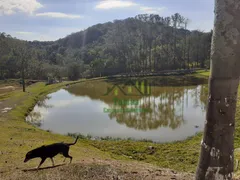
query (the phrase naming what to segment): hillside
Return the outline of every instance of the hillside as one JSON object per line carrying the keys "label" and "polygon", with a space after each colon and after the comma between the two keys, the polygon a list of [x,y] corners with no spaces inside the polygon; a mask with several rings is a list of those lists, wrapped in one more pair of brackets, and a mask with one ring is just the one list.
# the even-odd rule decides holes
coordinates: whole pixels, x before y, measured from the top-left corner
{"label": "hillside", "polygon": [[[162,17],[153,14],[149,15],[145,14],[139,15],[133,18],[129,18],[92,26],[82,31],[74,33],[56,41],[44,42],[35,41],[31,42],[23,41],[13,38],[5,33],[1,33],[0,38],[0,78],[19,78],[21,70],[24,67],[25,76],[32,79],[45,79],[50,76],[57,77],[64,77],[68,76],[71,79],[76,79],[82,76],[102,76],[120,73],[130,73],[149,72],[173,69],[197,67],[207,67],[209,63],[211,37],[211,33],[205,33],[198,31],[191,31],[187,30],[188,20],[177,13],[169,17]],[[26,59],[24,63],[20,63],[21,59]],[[25,50],[25,56],[21,53]]]}

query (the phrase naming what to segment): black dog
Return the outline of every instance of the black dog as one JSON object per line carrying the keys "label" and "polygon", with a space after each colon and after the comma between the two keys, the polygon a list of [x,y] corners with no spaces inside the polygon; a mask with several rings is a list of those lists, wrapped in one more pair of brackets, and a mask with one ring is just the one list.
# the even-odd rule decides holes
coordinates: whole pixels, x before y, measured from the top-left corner
{"label": "black dog", "polygon": [[52,162],[53,167],[54,165],[53,157],[60,153],[61,154],[65,157],[64,161],[65,163],[66,158],[70,158],[70,164],[72,161],[72,157],[68,155],[69,150],[69,146],[76,144],[78,137],[77,137],[74,143],[56,143],[48,145],[44,145],[38,148],[32,150],[27,153],[24,162],[30,161],[28,160],[39,157],[41,158],[41,161],[38,167],[36,168],[39,168],[44,162],[47,158],[50,158]]}

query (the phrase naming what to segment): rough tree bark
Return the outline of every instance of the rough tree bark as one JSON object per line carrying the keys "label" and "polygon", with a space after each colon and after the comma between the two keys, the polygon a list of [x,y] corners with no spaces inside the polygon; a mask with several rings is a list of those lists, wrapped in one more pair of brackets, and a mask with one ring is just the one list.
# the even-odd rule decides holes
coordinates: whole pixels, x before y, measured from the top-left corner
{"label": "rough tree bark", "polygon": [[214,31],[212,39],[211,54],[211,73],[209,81],[209,93],[208,106],[205,123],[204,136],[201,145],[201,153],[196,174],[196,180],[227,180],[232,179],[234,166],[233,160],[234,152],[234,138],[235,116],[237,95],[237,91],[239,82],[240,68],[240,17],[239,19],[240,11],[240,0],[215,0],[215,14]]}

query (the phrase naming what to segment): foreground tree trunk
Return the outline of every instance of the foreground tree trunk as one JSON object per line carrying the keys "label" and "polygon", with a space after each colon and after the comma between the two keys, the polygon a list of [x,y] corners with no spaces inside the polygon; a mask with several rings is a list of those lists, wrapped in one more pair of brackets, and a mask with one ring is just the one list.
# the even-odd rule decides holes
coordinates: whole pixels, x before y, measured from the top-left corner
{"label": "foreground tree trunk", "polygon": [[214,30],[212,39],[211,56],[211,75],[209,81],[209,95],[205,126],[203,139],[201,143],[201,153],[196,175],[196,180],[228,180],[232,179],[234,166],[233,160],[234,152],[234,137],[235,117],[237,93],[240,71],[240,25],[239,21],[240,7],[240,1],[234,0],[215,0],[215,17]]}

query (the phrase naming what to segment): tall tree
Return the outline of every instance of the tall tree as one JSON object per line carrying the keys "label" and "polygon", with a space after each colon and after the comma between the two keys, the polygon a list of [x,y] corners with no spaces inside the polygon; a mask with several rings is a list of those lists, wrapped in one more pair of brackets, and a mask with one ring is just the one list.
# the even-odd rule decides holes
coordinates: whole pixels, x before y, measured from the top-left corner
{"label": "tall tree", "polygon": [[240,39],[240,25],[239,21],[240,7],[240,1],[228,0],[215,0],[215,26],[212,39],[211,54],[211,75],[209,81],[209,98],[203,139],[201,143],[201,153],[196,175],[196,180],[228,180],[232,179],[234,166],[233,160],[234,152],[234,145],[233,147],[234,137],[235,115],[236,107],[237,91],[239,82],[240,68],[240,53],[239,49]]}
{"label": "tall tree", "polygon": [[30,49],[27,45],[26,43],[21,43],[20,45],[16,47],[13,51],[14,55],[15,55],[19,62],[21,75],[22,83],[22,87],[24,93],[26,88],[25,85],[25,80],[27,72],[28,67],[29,65],[29,61],[31,57]]}

